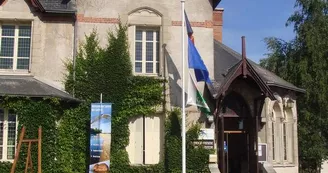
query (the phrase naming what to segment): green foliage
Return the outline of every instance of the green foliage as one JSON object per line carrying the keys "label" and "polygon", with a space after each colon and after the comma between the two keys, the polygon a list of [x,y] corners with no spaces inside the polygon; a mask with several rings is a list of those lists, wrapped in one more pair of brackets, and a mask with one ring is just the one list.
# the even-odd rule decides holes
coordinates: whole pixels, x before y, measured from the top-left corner
{"label": "green foliage", "polygon": [[81,104],[79,107],[71,109],[65,111],[64,114],[58,124],[58,150],[57,149],[58,157],[57,159],[58,163],[58,171],[61,172],[70,173],[85,172],[86,166],[88,162],[87,158],[89,157],[87,151],[88,148],[86,147],[89,141],[88,131],[88,123],[90,122],[89,109],[89,105]]}
{"label": "green foliage", "polygon": [[[166,122],[165,145],[165,172],[172,173],[176,173],[181,172],[181,148],[182,144],[181,133],[181,128],[180,121],[181,123],[180,115],[180,111],[176,109],[176,110],[172,111],[169,116]],[[209,157],[210,151],[201,147],[197,148],[192,144],[192,141],[197,140],[200,130],[200,126],[196,124],[190,128],[187,132],[186,136],[187,140],[187,148],[186,152],[187,156],[186,158],[187,164],[187,172],[191,173],[206,172],[210,172],[208,166]]]}
{"label": "green foliage", "polygon": [[[57,166],[54,160],[57,155],[56,151],[57,147],[56,145],[57,137],[56,124],[56,120],[59,116],[60,112],[58,108],[60,105],[52,99],[33,100],[26,98],[7,98],[1,100],[1,105],[5,108],[12,110],[18,114],[19,124],[19,133],[21,130],[22,126],[26,126],[26,130],[24,138],[31,139],[38,139],[38,129],[40,125],[42,128],[42,159],[43,163],[42,167],[43,171],[47,173],[55,171]],[[17,173],[25,167],[25,161],[27,153],[27,145],[23,144],[21,149],[20,156],[17,167]],[[32,157],[33,163],[37,163],[37,146],[35,143],[32,147]],[[34,170],[37,170],[37,164],[34,164]]]}
{"label": "green foliage", "polygon": [[261,65],[276,73],[283,78],[292,83],[302,88],[306,89],[306,93],[298,98],[298,109],[299,117],[298,121],[299,147],[299,156],[300,172],[313,173],[319,172],[323,160],[327,159],[328,153],[328,86],[328,39],[328,18],[327,14],[328,8],[328,1],[303,0],[296,0],[296,11],[289,19],[287,25],[294,24],[294,28],[296,35],[294,40],[287,42],[275,38],[267,39],[267,43],[270,53],[267,59],[261,61]]}
{"label": "green foliage", "polygon": [[0,162],[0,172],[3,173],[7,173],[8,172],[9,173],[11,169],[12,165],[12,163],[10,162]]}

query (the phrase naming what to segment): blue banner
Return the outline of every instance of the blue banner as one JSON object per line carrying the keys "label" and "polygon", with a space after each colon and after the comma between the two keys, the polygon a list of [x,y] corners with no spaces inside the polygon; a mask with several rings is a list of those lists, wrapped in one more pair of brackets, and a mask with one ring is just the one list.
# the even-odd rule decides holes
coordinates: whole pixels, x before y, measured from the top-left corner
{"label": "blue banner", "polygon": [[109,171],[110,165],[110,156],[111,134],[111,123],[112,103],[92,103],[91,106],[90,135],[90,158],[89,173],[104,172]]}

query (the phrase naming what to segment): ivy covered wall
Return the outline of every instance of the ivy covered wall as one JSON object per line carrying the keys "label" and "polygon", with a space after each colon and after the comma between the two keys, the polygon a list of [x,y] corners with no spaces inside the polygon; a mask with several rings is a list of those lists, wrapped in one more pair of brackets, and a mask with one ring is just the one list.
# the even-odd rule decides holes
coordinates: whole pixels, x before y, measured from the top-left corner
{"label": "ivy covered wall", "polygon": [[[126,26],[119,24],[116,31],[108,33],[108,45],[104,48],[100,48],[96,30],[86,37],[86,42],[80,46],[76,59],[75,75],[73,71],[73,65],[70,61],[66,64],[68,72],[65,82],[65,89],[83,102],[78,105],[72,105],[62,100],[53,98],[37,99],[13,97],[7,97],[2,99],[0,104],[7,108],[15,110],[19,117],[19,126],[25,125],[27,129],[26,138],[37,138],[37,130],[38,126],[43,126],[42,167],[44,173],[84,173],[88,167],[89,157],[89,138],[90,104],[99,101],[100,94],[103,93],[103,102],[109,102],[113,103],[112,117],[111,162],[110,168],[112,173],[165,172],[181,172],[181,135],[179,111],[169,113],[164,110],[164,85],[166,81],[160,78],[153,77],[133,76],[127,41]],[[156,165],[146,166],[130,166],[126,147],[129,142],[129,122],[134,116],[149,115],[156,113],[171,114],[166,122],[165,151],[162,162]],[[201,148],[194,148],[190,142],[198,137],[199,127],[195,125],[188,133],[187,162],[189,172],[208,172],[208,150]],[[25,146],[22,150],[19,163],[20,167],[17,172],[23,169],[27,151]],[[6,163],[0,163],[0,172],[9,172],[10,164]],[[36,167],[36,148],[36,144],[33,149],[33,162]]]}

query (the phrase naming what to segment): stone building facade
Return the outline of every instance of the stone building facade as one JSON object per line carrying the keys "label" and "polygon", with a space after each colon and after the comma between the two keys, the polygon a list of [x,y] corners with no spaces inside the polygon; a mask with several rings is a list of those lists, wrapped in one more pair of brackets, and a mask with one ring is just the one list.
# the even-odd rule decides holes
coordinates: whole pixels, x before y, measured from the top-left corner
{"label": "stone building facade", "polygon": [[[169,83],[166,108],[181,107],[181,20],[180,1],[148,0],[131,1],[125,0],[118,1],[104,0],[63,0],[0,0],[0,45],[1,49],[0,58],[0,82],[13,80],[19,84],[27,79],[51,86],[55,89],[58,95],[69,97],[64,91],[63,81],[65,73],[65,62],[73,61],[78,45],[83,42],[86,35],[96,29],[99,35],[101,45],[106,45],[107,31],[115,28],[119,21],[128,25],[128,35],[134,75],[156,76],[167,79]],[[210,163],[218,164],[224,158],[229,161],[227,154],[220,159],[219,153],[224,153],[220,143],[221,139],[228,142],[227,136],[241,140],[235,133],[245,134],[245,146],[238,146],[245,149],[241,152],[248,152],[248,158],[241,161],[249,169],[273,169],[277,172],[283,172],[298,173],[297,121],[296,100],[298,94],[304,91],[272,74],[229,48],[222,43],[223,9],[216,8],[221,0],[191,0],[186,2],[186,12],[193,28],[196,46],[208,70],[215,86],[208,86],[202,83],[197,86],[204,94],[211,108],[214,113],[212,117],[205,117],[194,107],[188,107],[188,125],[199,121],[204,129],[212,129],[215,136],[215,142],[216,154],[210,156]],[[156,115],[132,119],[129,125],[130,133],[130,143],[127,149],[131,164],[155,164],[162,160],[163,151],[165,114],[160,111]],[[238,108],[231,105],[229,99],[236,99],[240,97],[245,101],[241,105],[247,105],[250,117],[256,117],[257,131],[251,134],[253,122],[247,125]],[[253,165],[249,161],[259,155],[259,147],[251,147],[250,140],[257,143],[266,144],[267,148],[267,158],[265,163]],[[2,89],[11,87],[14,83],[0,84],[0,94],[5,95],[13,95],[20,91]],[[6,125],[11,123],[9,110],[0,110],[0,122]],[[12,151],[7,150],[7,143],[3,143],[0,147],[4,148],[0,160],[5,161],[12,159]],[[224,129],[229,126],[230,118],[232,123],[237,120],[250,128],[246,131],[241,128]],[[229,78],[238,72],[239,65],[248,72],[249,78],[245,79],[239,77]],[[222,125],[220,119],[221,114],[227,125],[223,127],[224,134],[220,139],[219,129]],[[223,173],[229,168],[228,161],[223,166],[218,166]],[[8,138],[9,131],[1,130],[4,139]],[[218,104],[218,99],[227,104],[223,105]],[[252,106],[258,105],[259,112]],[[232,113],[228,115],[226,111],[231,109]],[[22,93],[22,95],[31,95],[31,93]],[[260,97],[259,102],[253,102]],[[234,144],[229,144],[233,150]]]}

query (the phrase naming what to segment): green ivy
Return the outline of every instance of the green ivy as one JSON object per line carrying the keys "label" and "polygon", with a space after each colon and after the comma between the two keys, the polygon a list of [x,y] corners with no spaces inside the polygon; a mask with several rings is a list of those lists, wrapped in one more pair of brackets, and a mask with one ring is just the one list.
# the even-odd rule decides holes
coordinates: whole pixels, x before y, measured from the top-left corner
{"label": "green ivy", "polygon": [[[26,127],[26,130],[24,138],[31,139],[38,139],[38,130],[39,126],[42,126],[42,168],[45,173],[49,172],[53,172],[57,167],[56,163],[54,160],[57,155],[56,149],[57,149],[56,143],[58,135],[56,129],[56,119],[59,117],[60,111],[59,107],[61,107],[55,99],[44,99],[34,100],[27,98],[7,97],[3,99],[2,98],[1,103],[2,107],[12,110],[18,114],[18,122],[19,120],[18,129],[20,133],[23,125]],[[25,168],[25,164],[27,153],[27,144],[23,144],[21,149],[16,172]],[[37,145],[35,142],[32,146],[32,160],[34,164],[34,170],[37,170]]]}
{"label": "green ivy", "polygon": [[[129,121],[134,117],[144,115],[150,115],[161,110],[164,116],[165,112],[164,108],[165,103],[163,93],[165,80],[155,77],[134,76],[129,55],[126,31],[126,26],[119,24],[117,30],[108,33],[108,42],[106,48],[100,48],[96,30],[86,37],[86,42],[80,46],[76,59],[75,80],[73,78],[73,66],[71,62],[66,63],[68,73],[65,80],[66,90],[84,102],[76,106],[55,98],[36,99],[17,97],[5,97],[0,100],[1,106],[15,111],[19,116],[19,131],[23,125],[27,127],[26,138],[37,138],[38,127],[42,126],[43,130],[42,141],[42,169],[44,173],[83,173],[88,169],[89,157],[89,134],[97,131],[90,131],[90,103],[99,102],[100,93],[103,93],[103,102],[113,102],[112,112],[111,163],[110,167],[111,173],[146,173],[181,172],[181,134],[179,112],[174,110],[168,118],[166,123],[165,150],[164,161],[156,165],[144,166],[131,166],[126,149],[129,142]],[[188,131],[187,163],[189,172],[208,172],[208,150],[201,148],[195,148],[191,145],[191,141],[198,137],[199,126],[195,126]],[[24,169],[27,150],[26,144],[22,146],[17,172],[19,173]],[[37,148],[35,144],[32,149],[32,160],[36,171],[37,161]],[[9,172],[11,163],[0,163],[0,172]]]}
{"label": "green ivy", "polygon": [[[176,109],[171,112],[166,122],[165,145],[165,172],[172,173],[176,173],[181,172],[182,163],[181,158],[182,153],[181,150],[182,143],[181,134],[181,121],[180,114],[181,116],[180,110]],[[192,143],[192,141],[197,140],[200,130],[200,126],[197,124],[189,128],[186,135],[186,142],[187,146],[186,151],[187,158],[186,156],[187,166],[187,172],[192,173],[200,173],[198,172],[206,173],[210,173],[209,166],[208,168],[210,150],[208,150],[202,147],[196,148]]]}
{"label": "green ivy", "polygon": [[[128,48],[127,35],[126,36],[127,26],[119,24],[117,29],[113,32],[108,32],[108,42],[105,48],[100,47],[96,31],[94,31],[88,36],[86,36],[86,43],[80,46],[76,59],[75,82],[73,79],[73,63],[67,63],[67,68],[69,72],[67,76],[65,85],[67,90],[72,93],[78,98],[85,101],[88,105],[93,102],[99,102],[99,97],[102,92],[103,98],[103,102],[109,102],[113,103],[112,115],[111,160],[110,168],[112,173],[118,172],[118,173],[130,171],[134,172],[138,169],[144,170],[149,169],[153,169],[152,167],[146,168],[142,168],[130,167],[128,156],[126,148],[129,142],[129,132],[128,125],[131,118],[135,116],[146,115],[156,112],[156,107],[163,105],[164,100],[163,93],[163,86],[164,80],[152,77],[133,76],[132,69]],[[71,157],[68,153],[66,158],[70,159]],[[71,145],[71,142],[66,145]],[[67,138],[69,142],[70,137]]]}

